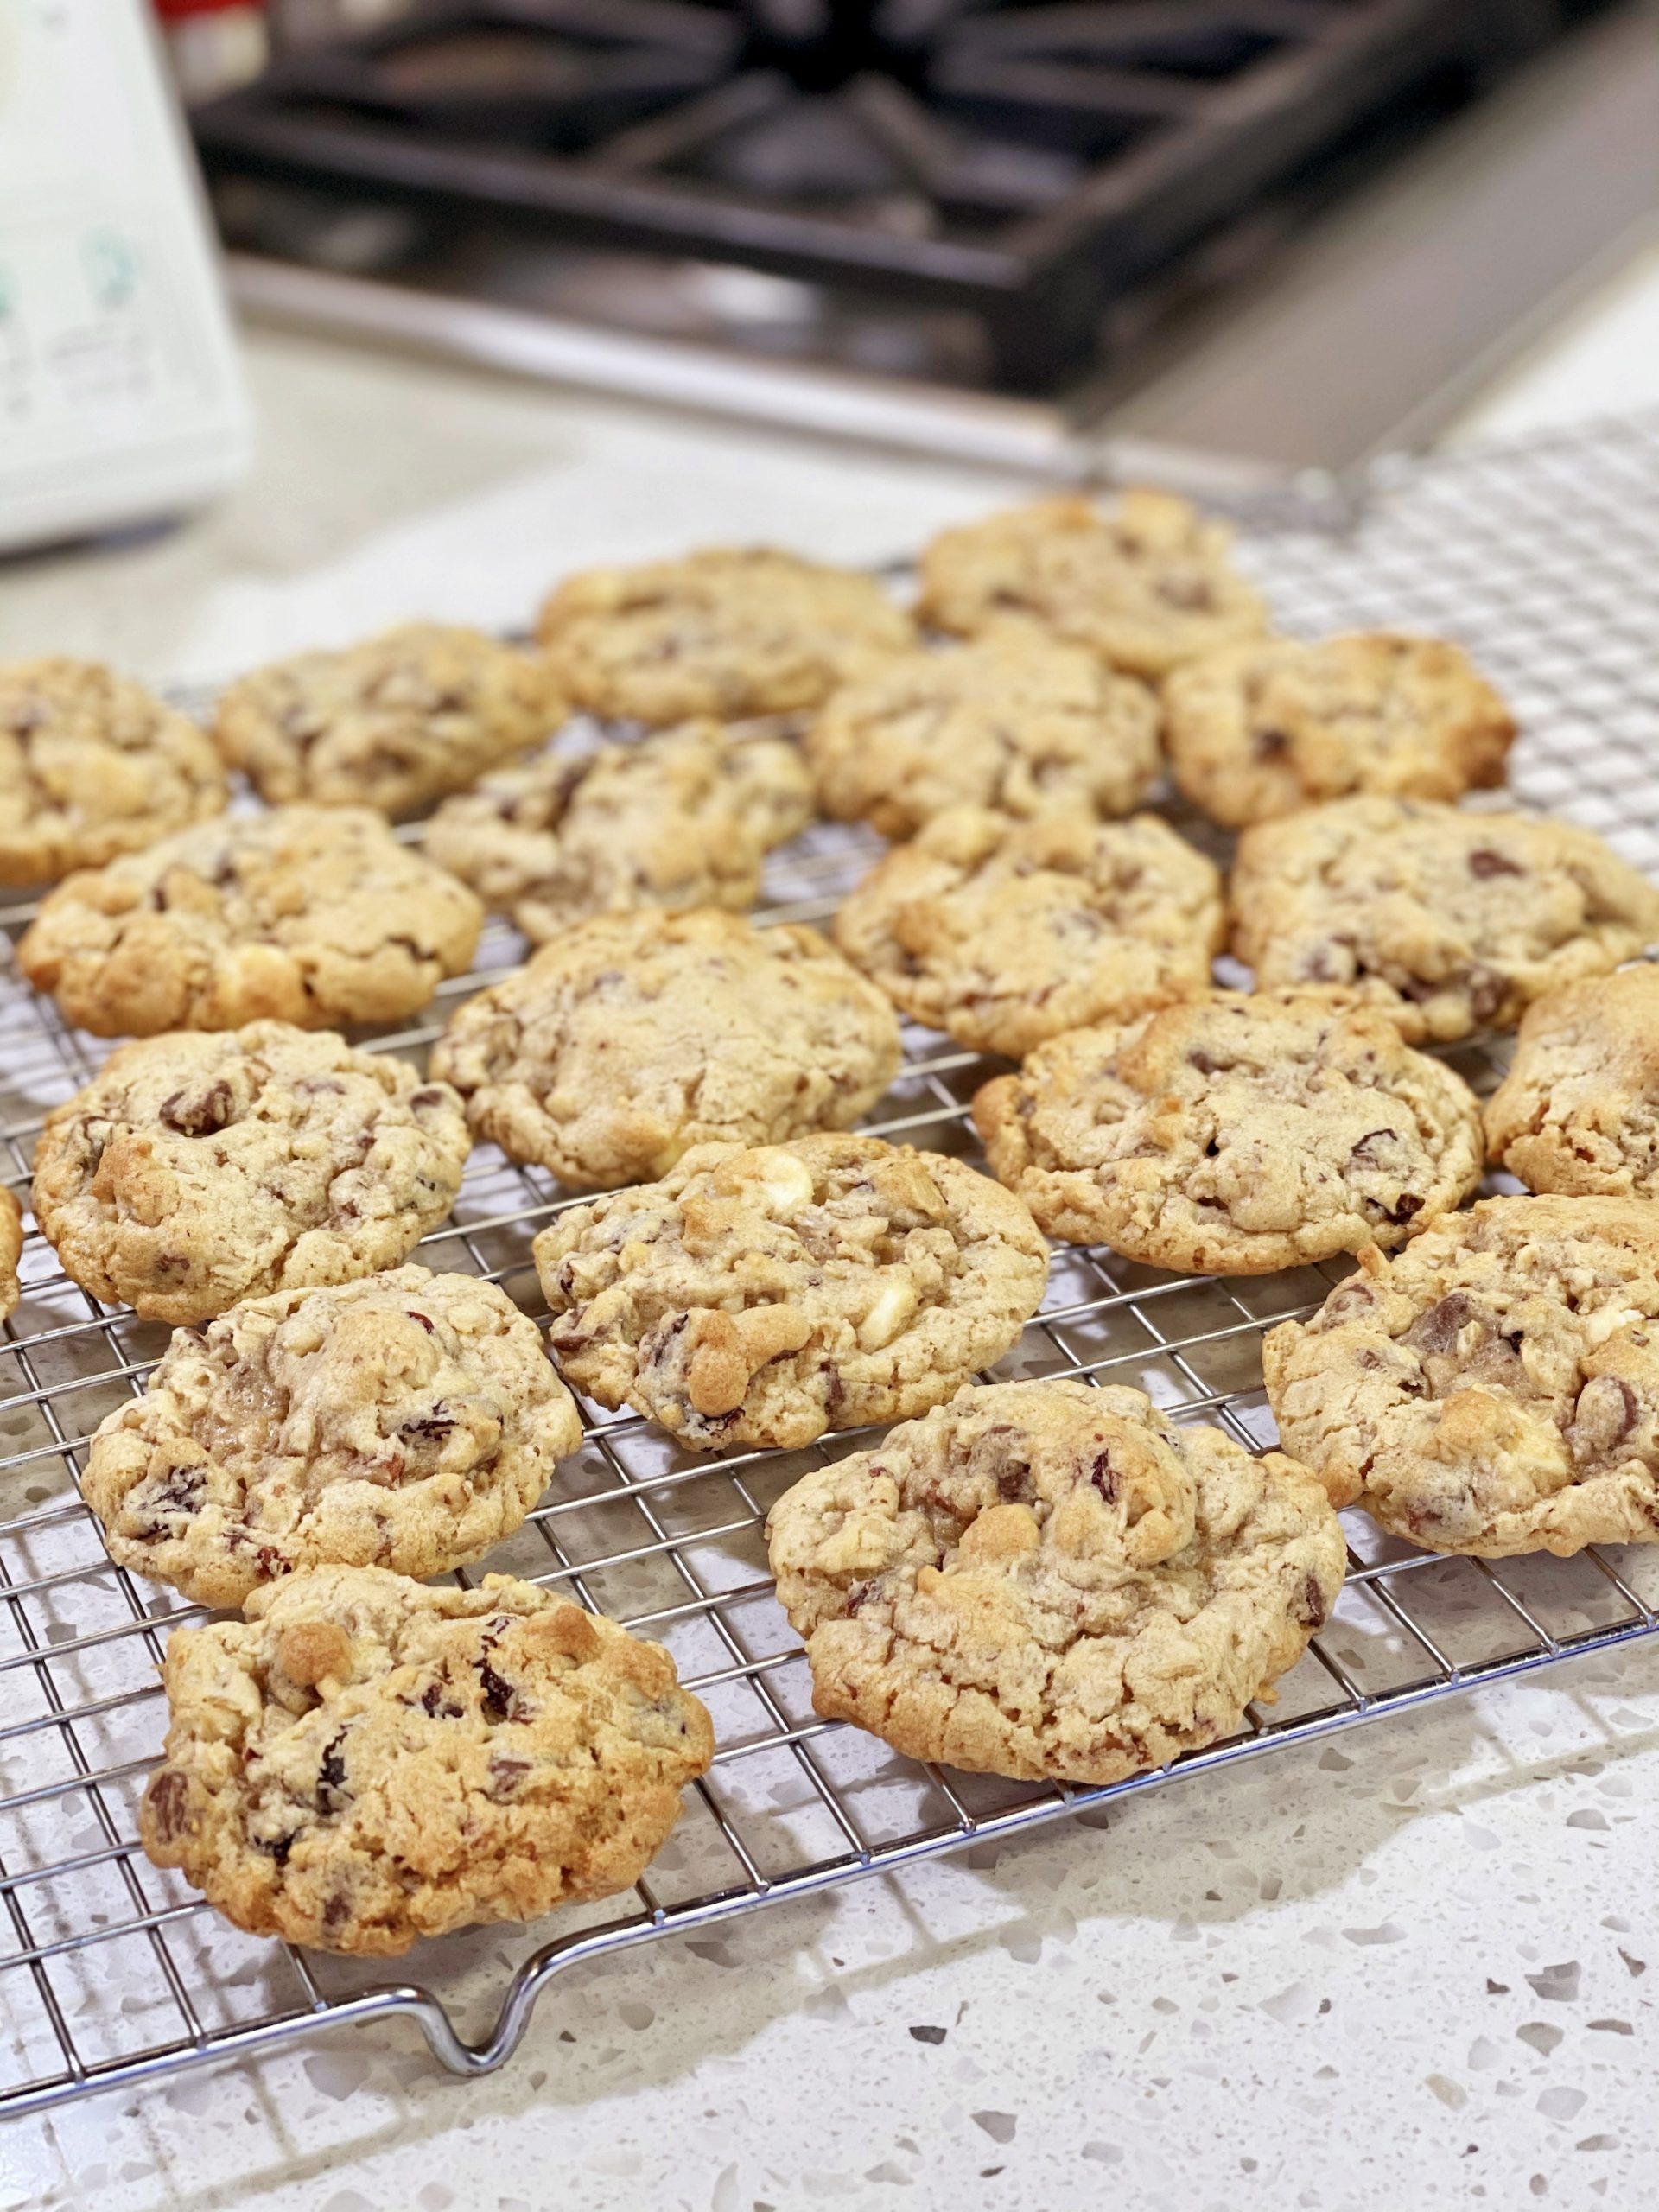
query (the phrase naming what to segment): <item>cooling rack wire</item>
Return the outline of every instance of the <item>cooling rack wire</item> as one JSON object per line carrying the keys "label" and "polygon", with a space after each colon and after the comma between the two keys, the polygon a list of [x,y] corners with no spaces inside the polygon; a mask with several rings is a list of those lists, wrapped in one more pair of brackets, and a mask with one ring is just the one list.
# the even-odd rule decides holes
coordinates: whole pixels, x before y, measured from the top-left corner
{"label": "cooling rack wire", "polygon": [[[136,1806],[165,1725],[156,1669],[168,1628],[194,1614],[175,1593],[112,1567],[76,1487],[86,1439],[158,1357],[166,1333],[80,1292],[31,1236],[21,1306],[0,1338],[0,2116],[391,2013],[415,2018],[441,2063],[460,2074],[487,2071],[511,2055],[538,1995],[562,1966],[1016,1829],[1334,1730],[1659,1629],[1659,1553],[1591,1551],[1573,1560],[1452,1561],[1415,1553],[1349,1514],[1350,1580],[1332,1618],[1304,1660],[1234,1739],[1102,1792],[1014,1784],[918,1764],[812,1714],[805,1662],[772,1595],[760,1531],[772,1500],[844,1437],[804,1452],[692,1456],[637,1419],[584,1406],[585,1440],[522,1529],[477,1566],[551,1583],[664,1643],[715,1717],[720,1750],[670,1842],[634,1892],[521,1929],[475,1931],[423,1947],[391,1972],[241,1936],[137,1849]],[[1348,538],[1284,531],[1246,537],[1243,550],[1287,628],[1306,634],[1383,623],[1444,633],[1465,643],[1510,695],[1524,728],[1511,775],[1518,798],[1601,831],[1631,862],[1659,876],[1659,416],[1445,456],[1378,463],[1361,523]],[[1320,1300],[1343,1263],[1251,1280],[1187,1279],[1126,1263],[1105,1249],[1059,1248],[1042,1310],[995,1374],[1003,1378],[1078,1374],[1139,1386],[1176,1417],[1211,1420],[1254,1449],[1274,1440],[1260,1380],[1262,1332]],[[544,1313],[529,1253],[533,1231],[569,1200],[545,1174],[478,1150],[450,1222],[424,1241],[423,1262],[498,1280],[532,1314]],[[42,1114],[83,1084],[107,1048],[72,1031],[9,969],[0,976],[0,1129],[6,1178],[22,1189]],[[902,1073],[867,1126],[880,1135],[976,1160],[967,1104],[990,1064],[912,1028]],[[862,830],[818,824],[772,860],[764,918],[822,919],[880,849]],[[490,925],[477,974],[446,985],[425,1023],[367,1040],[419,1061],[454,1004],[524,954],[510,929]],[[1482,1092],[1502,1067],[1491,1039],[1449,1055]],[[0,915],[13,937],[29,919],[22,907]]]}

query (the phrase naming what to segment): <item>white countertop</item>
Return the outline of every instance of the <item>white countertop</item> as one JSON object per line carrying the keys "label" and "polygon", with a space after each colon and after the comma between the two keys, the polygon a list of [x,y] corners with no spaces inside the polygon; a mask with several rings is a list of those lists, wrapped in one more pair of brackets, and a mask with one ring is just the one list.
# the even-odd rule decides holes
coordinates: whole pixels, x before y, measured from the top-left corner
{"label": "white countertop", "polygon": [[[1096,2203],[1170,2210],[1640,2205],[1659,2180],[1655,1817],[1659,1814],[1659,1649],[1599,1656],[1131,1801],[1109,1817],[962,1854],[568,1974],[547,1992],[518,2057],[495,2076],[463,2085],[438,2072],[410,2029],[332,2033],[286,2055],[192,2074],[141,2095],[105,2097],[0,2132],[0,2209],[97,2205],[102,2212],[243,2204],[317,2212],[607,2212],[658,2206],[717,2212],[914,2203],[1049,2212]],[[103,653],[149,676],[219,676],[255,658],[416,613],[520,620],[558,570],[715,537],[772,538],[849,560],[889,555],[1009,490],[970,471],[842,453],[264,334],[250,348],[267,440],[255,480],[216,512],[169,534],[0,570],[0,655],[53,649]],[[1649,257],[1470,416],[1462,435],[1659,400],[1659,257]]]}

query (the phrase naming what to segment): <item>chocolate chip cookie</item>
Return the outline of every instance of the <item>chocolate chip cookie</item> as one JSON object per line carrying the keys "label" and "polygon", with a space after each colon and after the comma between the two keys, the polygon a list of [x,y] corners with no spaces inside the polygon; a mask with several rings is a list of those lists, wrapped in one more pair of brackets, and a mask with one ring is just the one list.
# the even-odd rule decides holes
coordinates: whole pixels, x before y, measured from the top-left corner
{"label": "chocolate chip cookie", "polygon": [[18,1304],[21,1294],[18,1270],[24,1241],[21,1205],[15,1193],[4,1186],[0,1186],[0,1322],[8,1318]]}
{"label": "chocolate chip cookie", "polygon": [[1360,633],[1306,644],[1287,639],[1252,640],[1224,648],[1175,669],[1166,687],[1166,741],[1174,777],[1186,796],[1219,823],[1235,829],[1359,792],[1452,801],[1471,789],[1501,785],[1516,726],[1503,702],[1459,646],[1442,640],[1382,633]]}
{"label": "chocolate chip cookie", "polygon": [[870,1109],[893,1080],[901,1061],[899,1025],[887,999],[804,924],[759,929],[742,918],[708,908],[675,916],[645,909],[575,924],[521,969],[459,1008],[431,1056],[431,1070],[461,1092],[474,1133],[518,1159],[545,1166],[573,1189],[601,1189],[663,1175],[690,1147],[713,1141],[772,1145],[821,1128],[845,1128]]}
{"label": "chocolate chip cookie", "polygon": [[1231,531],[1168,494],[1137,488],[1101,505],[1078,495],[1049,498],[941,532],[922,554],[919,619],[949,631],[973,635],[1010,613],[1033,618],[1053,633],[1093,652],[1112,666],[1156,679],[1191,656],[1263,632],[1268,616],[1262,598],[1231,563]]}
{"label": "chocolate chip cookie", "polygon": [[826,1431],[906,1418],[937,1403],[1010,1347],[1042,1297],[1048,1250],[1022,1203],[957,1160],[859,1135],[824,1134],[776,1147],[701,1146],[683,1155],[666,1179],[560,1215],[535,1239],[536,1265],[554,1318],[549,1338],[566,1378],[607,1408],[627,1404],[697,1449],[804,1446]]}
{"label": "chocolate chip cookie", "polygon": [[193,720],[100,664],[60,657],[0,664],[0,886],[23,887],[54,880],[75,868],[98,866],[224,809],[227,796],[226,776],[210,738]]}
{"label": "chocolate chip cookie", "polygon": [[1395,1026],[1379,1011],[1299,995],[1216,994],[1120,1025],[1071,1031],[1038,1048],[1018,1075],[996,1078],[978,1091],[973,1112],[995,1173],[1025,1200],[1046,1234],[1098,1243],[1153,1267],[1209,1274],[1261,1274],[1376,1244],[1395,1248],[1470,1195],[1484,1164],[1479,1108],[1465,1082],[1440,1061],[1404,1046]]}
{"label": "chocolate chip cookie", "polygon": [[48,1115],[36,1147],[33,1199],[37,1222],[70,1277],[107,1303],[128,1303],[145,1319],[186,1325],[223,1313],[238,1300],[281,1289],[344,1282],[399,1263],[448,1211],[459,1191],[470,1143],[461,1100],[445,1083],[426,1081],[404,1060],[353,1050],[338,1036],[261,1021],[233,1033],[182,1033],[129,1044],[112,1053],[89,1084]]}
{"label": "chocolate chip cookie", "polygon": [[369,810],[294,805],[250,817],[228,817],[172,835],[99,871],[74,874],[48,895],[18,948],[18,962],[33,986],[56,997],[67,1020],[99,1036],[146,1035],[177,1029],[228,1029],[265,1015],[308,1027],[398,1020],[424,1007],[442,979],[466,972],[476,947],[483,912],[469,889],[395,839],[384,817]]}
{"label": "chocolate chip cookie", "polygon": [[1231,887],[1234,950],[1264,988],[1314,982],[1351,985],[1390,1014],[1409,1042],[1457,1040],[1480,1028],[1512,1028],[1533,999],[1573,980],[1610,969],[1659,938],[1659,892],[1592,832],[1570,823],[1503,813],[1466,812],[1432,802],[1362,796],[1256,826],[1242,835]]}
{"label": "chocolate chip cookie", "polygon": [[817,1712],[867,1728],[909,1756],[1019,1778],[1108,1783],[1233,1734],[1249,1704],[1295,1662],[1327,1617],[1344,1577],[1344,1545],[1336,1516],[1308,1471],[1277,1452],[1255,1459],[1214,1427],[1173,1426],[1139,1391],[1067,1382],[1029,1382],[970,1389],[864,1452],[810,1472],[773,1506],[767,1528],[780,1602],[806,1644]]}
{"label": "chocolate chip cookie", "polygon": [[1284,1323],[1264,1340],[1264,1376],[1284,1444],[1323,1478],[1337,1505],[1357,1501],[1389,1531],[1433,1550],[1495,1557],[1541,1550],[1568,1556],[1591,1543],[1659,1542],[1659,1207],[1638,1198],[1551,1196],[1494,1198],[1440,1221],[1390,1262],[1372,1249],[1309,1323]]}
{"label": "chocolate chip cookie", "polygon": [[312,651],[253,671],[230,687],[219,702],[214,734],[226,760],[246,772],[267,801],[370,805],[394,817],[418,811],[447,793],[464,789],[499,761],[542,741],[564,718],[564,702],[546,658],[466,627],[416,621],[341,651]]}
{"label": "chocolate chip cookie", "polygon": [[249,1599],[246,1619],[175,1631],[162,1664],[169,1711],[165,1757],[145,1790],[140,1827],[154,1864],[176,1869],[238,1928],[340,1953],[385,1956],[467,1925],[534,1919],[559,1904],[601,1898],[632,1885],[673,1827],[683,1785],[708,1769],[715,1745],[706,1710],[680,1687],[670,1654],[546,1589],[494,1574],[476,1588],[431,1587],[378,1567],[327,1567],[287,1577]]}
{"label": "chocolate chip cookie", "polygon": [[874,577],[813,563],[773,549],[715,548],[677,560],[577,574],[559,585],[540,610],[539,635],[572,699],[594,715],[663,725],[701,715],[728,720],[816,708],[831,690],[913,643],[914,626]]}
{"label": "chocolate chip cookie", "polygon": [[578,1448],[582,1431],[574,1404],[547,1359],[537,1326],[492,1282],[408,1266],[337,1287],[291,1289],[239,1304],[201,1329],[179,1330],[142,1396],[109,1415],[94,1436],[80,1486],[117,1563],[172,1583],[190,1599],[213,1608],[240,1605],[258,1585],[311,1567],[378,1565],[422,1578],[472,1561],[520,1524],[548,1484],[557,1460]]}
{"label": "chocolate chip cookie", "polygon": [[962,807],[936,817],[909,843],[894,848],[857,887],[837,914],[833,931],[839,947],[908,1014],[974,1048],[1019,1057],[1048,1038],[1084,1023],[1122,1019],[1205,988],[1224,936],[1221,878],[1214,865],[1153,815],[1103,825],[1075,815],[1046,815],[1020,823],[987,810]]}
{"label": "chocolate chip cookie", "polygon": [[1053,807],[1101,817],[1126,814],[1142,800],[1160,773],[1160,711],[1153,691],[1138,679],[1114,673],[1085,650],[1064,645],[1034,626],[1010,622],[957,649],[907,653],[834,693],[807,733],[804,747],[823,811],[843,821],[866,817],[884,836],[903,838],[950,806],[967,803],[1024,818]]}
{"label": "chocolate chip cookie", "polygon": [[505,911],[532,942],[545,941],[587,916],[652,906],[673,911],[703,905],[742,909],[755,902],[765,854],[803,829],[813,814],[810,783],[797,750],[781,740],[735,740],[716,725],[702,721],[628,746],[607,746],[579,756],[555,753],[486,779],[477,791],[448,801],[433,817],[425,842],[429,856],[469,884],[491,906]]}
{"label": "chocolate chip cookie", "polygon": [[1523,1018],[1509,1075],[1486,1104],[1484,1120],[1490,1158],[1536,1192],[1659,1198],[1659,969],[1641,965],[1574,984],[1534,1002]]}

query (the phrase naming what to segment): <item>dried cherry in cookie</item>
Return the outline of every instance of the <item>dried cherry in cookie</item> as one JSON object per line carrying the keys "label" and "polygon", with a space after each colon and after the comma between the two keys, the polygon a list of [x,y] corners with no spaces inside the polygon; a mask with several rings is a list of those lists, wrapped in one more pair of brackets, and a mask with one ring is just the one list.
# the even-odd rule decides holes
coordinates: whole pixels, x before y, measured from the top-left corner
{"label": "dried cherry in cookie", "polygon": [[91,1083],[48,1116],[35,1155],[34,1205],[39,1225],[72,1279],[108,1302],[130,1304],[146,1319],[187,1325],[219,1314],[240,1300],[278,1289],[344,1281],[400,1262],[448,1211],[459,1191],[470,1143],[460,1097],[397,1058],[353,1050],[341,1038],[261,1021],[235,1032],[184,1033],[134,1042],[113,1052]]}
{"label": "dried cherry in cookie", "polygon": [[377,1567],[327,1567],[293,1575],[253,1593],[246,1619],[175,1631],[162,1664],[170,1716],[164,1758],[146,1789],[140,1828],[152,1861],[180,1871],[238,1928],[359,1956],[397,1955],[416,1941],[474,1924],[533,1919],[558,1904],[606,1897],[635,1882],[675,1823],[683,1787],[709,1767],[713,1732],[702,1705],[680,1687],[670,1654],[541,1586],[493,1574],[475,1588],[432,1587]]}
{"label": "dried cherry in cookie", "polygon": [[1406,1046],[1384,1014],[1328,995],[1212,994],[1121,1026],[1072,1030],[1035,1050],[1019,1074],[995,1079],[977,1093],[974,1116],[997,1177],[1025,1199],[1046,1234],[1109,1245],[1126,1256],[1159,1268],[1213,1274],[1263,1274],[1376,1244],[1398,1246],[1469,1195],[1480,1179],[1483,1154],[1478,1105],[1465,1081],[1440,1060]]}
{"label": "dried cherry in cookie", "polygon": [[769,1554],[782,1605],[806,1645],[817,1711],[866,1728],[910,1756],[1020,1778],[1107,1783],[1232,1734],[1249,1702],[1294,1663],[1327,1617],[1343,1580],[1345,1548],[1334,1511],[1308,1471],[1277,1452],[1256,1459],[1215,1428],[1173,1425],[1138,1391],[1069,1382],[1031,1382],[971,1388],[864,1452],[810,1472],[776,1503],[768,1518]]}
{"label": "dried cherry in cookie", "polygon": [[1371,1250],[1308,1323],[1283,1323],[1263,1344],[1265,1381],[1284,1444],[1323,1479],[1338,1505],[1357,1501],[1390,1532],[1434,1550],[1496,1557],[1537,1550],[1568,1556],[1590,1543],[1659,1542],[1659,1206],[1638,1198],[1551,1196],[1493,1198],[1442,1220],[1391,1261]]}
{"label": "dried cherry in cookie", "polygon": [[243,1302],[202,1328],[178,1331],[141,1396],[109,1415],[94,1435],[81,1485],[117,1563],[171,1582],[196,1601],[216,1608],[242,1604],[259,1584],[313,1566],[378,1565],[423,1578],[471,1561],[521,1523],[582,1433],[573,1402],[547,1360],[537,1327],[493,1283],[409,1265],[345,1285],[290,1290]]}
{"label": "dried cherry in cookie", "polygon": [[609,1408],[629,1404],[690,1445],[710,1450],[744,1445],[801,1446],[828,1430],[904,1418],[937,1402],[1009,1349],[1042,1298],[1048,1249],[1022,1203],[959,1160],[868,1137],[824,1134],[773,1147],[702,1146],[685,1154],[664,1179],[563,1213],[535,1239],[536,1264],[553,1317],[549,1339],[566,1378]]}
{"label": "dried cherry in cookie", "polygon": [[761,930],[736,915],[709,908],[677,915],[646,909],[575,923],[520,969],[460,1007],[431,1054],[430,1069],[462,1093],[474,1132],[518,1159],[545,1166],[573,1189],[603,1189],[663,1174],[691,1146],[710,1142],[776,1143],[819,1128],[844,1128],[867,1112],[891,1082],[901,1061],[899,1025],[889,1001],[810,927],[781,923]]}

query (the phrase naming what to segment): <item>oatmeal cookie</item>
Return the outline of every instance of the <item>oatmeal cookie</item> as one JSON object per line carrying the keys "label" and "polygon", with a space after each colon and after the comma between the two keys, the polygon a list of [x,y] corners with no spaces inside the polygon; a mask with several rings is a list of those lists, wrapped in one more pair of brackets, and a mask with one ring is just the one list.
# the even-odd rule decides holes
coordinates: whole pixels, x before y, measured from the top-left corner
{"label": "oatmeal cookie", "polygon": [[1395,1026],[1376,1010],[1287,994],[1217,994],[1116,1026],[1071,1031],[1038,1048],[1018,1075],[996,1078],[979,1090],[973,1112],[995,1173],[1025,1200],[1046,1234],[1109,1246],[1125,1256],[1158,1268],[1210,1274],[1260,1274],[1377,1245],[1395,1248],[1469,1196],[1480,1179],[1483,1154],[1478,1104],[1465,1082],[1440,1061],[1404,1046]]}
{"label": "oatmeal cookie", "polygon": [[21,1204],[14,1192],[0,1185],[0,1321],[6,1319],[16,1308],[22,1295],[18,1271],[24,1240]]}
{"label": "oatmeal cookie", "polygon": [[741,910],[755,902],[765,854],[796,834],[812,817],[811,785],[796,748],[779,739],[735,740],[716,725],[705,722],[580,755],[552,753],[486,779],[477,791],[446,802],[429,824],[425,850],[539,944],[591,915],[653,906],[671,911],[707,905]]}
{"label": "oatmeal cookie", "polygon": [[1501,785],[1516,726],[1503,702],[1458,646],[1446,641],[1384,633],[1359,633],[1308,643],[1279,638],[1235,644],[1173,671],[1165,690],[1167,745],[1174,777],[1186,796],[1217,822],[1235,829],[1359,792],[1452,801],[1471,789]]}
{"label": "oatmeal cookie", "polygon": [[56,997],[67,1020],[99,1036],[148,1035],[176,1029],[226,1030],[265,1015],[308,1027],[398,1020],[424,1007],[442,979],[466,972],[476,947],[483,912],[471,891],[395,839],[383,816],[368,810],[295,805],[251,817],[230,817],[177,833],[99,871],[74,874],[48,895],[18,948],[18,962],[33,986]]}
{"label": "oatmeal cookie", "polygon": [[1659,1542],[1659,1208],[1643,1199],[1552,1196],[1493,1198],[1441,1220],[1390,1262],[1372,1249],[1309,1323],[1283,1323],[1264,1340],[1264,1377],[1284,1444],[1322,1478],[1337,1505],[1357,1501],[1389,1532],[1433,1550],[1494,1557],[1541,1550],[1568,1556],[1589,1543]]}
{"label": "oatmeal cookie", "polygon": [[804,747],[823,811],[842,820],[868,818],[882,836],[902,839],[952,805],[971,804],[1021,818],[1054,808],[1104,817],[1127,814],[1142,800],[1158,776],[1160,714],[1154,694],[1139,679],[1114,673],[1085,651],[1064,645],[1033,626],[1008,623],[955,650],[909,652],[833,694],[806,735]]}
{"label": "oatmeal cookie", "polygon": [[879,1446],[812,1471],[780,1498],[768,1516],[769,1552],[780,1602],[807,1649],[817,1712],[863,1726],[909,1756],[1019,1778],[1105,1784],[1233,1734],[1249,1704],[1295,1662],[1325,1618],[1342,1584],[1346,1554],[1339,1525],[1316,1480],[1277,1452],[1256,1459],[1214,1427],[1173,1426],[1136,1389],[1038,1381],[974,1388],[889,1434]]}
{"label": "oatmeal cookie", "polygon": [[1262,600],[1231,563],[1231,530],[1171,495],[1137,488],[1102,506],[1075,494],[1049,498],[941,532],[922,554],[919,620],[949,631],[972,635],[1011,613],[1033,618],[1058,636],[1090,650],[1112,666],[1156,679],[1191,656],[1263,632],[1268,616]]}
{"label": "oatmeal cookie", "polygon": [[1211,957],[1224,940],[1221,877],[1213,864],[1150,814],[1103,825],[1074,816],[1046,815],[1020,824],[984,810],[960,808],[936,817],[912,842],[894,848],[858,886],[836,915],[833,932],[842,951],[884,989],[904,1013],[971,1047],[1018,1057],[1064,1030],[1104,1020],[1122,1020],[1209,987]]}
{"label": "oatmeal cookie", "polygon": [[816,1135],[779,1147],[702,1146],[684,1154],[666,1179],[560,1215],[535,1240],[536,1265],[554,1318],[549,1338],[567,1379],[607,1408],[627,1404],[696,1448],[806,1445],[825,1431],[906,1418],[937,1403],[1012,1345],[1043,1295],[1048,1251],[1023,1204],[957,1160],[854,1135]]}
{"label": "oatmeal cookie", "polygon": [[547,1166],[572,1189],[599,1190],[664,1175],[690,1147],[712,1141],[772,1145],[820,1128],[846,1128],[868,1110],[891,1084],[901,1061],[899,1025],[887,999],[804,924],[758,929],[742,918],[709,908],[676,915],[645,909],[576,923],[522,968],[459,1008],[431,1056],[431,1070],[462,1093],[474,1133],[516,1158]]}
{"label": "oatmeal cookie", "polygon": [[169,832],[221,811],[227,800],[226,776],[210,738],[193,720],[101,664],[57,657],[0,664],[0,886],[23,887],[54,880],[73,868],[99,867]]}
{"label": "oatmeal cookie", "polygon": [[337,1287],[291,1289],[239,1304],[201,1329],[179,1330],[142,1396],[109,1415],[94,1436],[81,1485],[117,1563],[167,1581],[208,1607],[239,1606],[259,1584],[315,1567],[380,1565],[422,1579],[474,1560],[519,1525],[546,1487],[558,1459],[577,1449],[582,1433],[574,1403],[548,1361],[537,1326],[492,1282],[407,1266]]}
{"label": "oatmeal cookie", "polygon": [[539,636],[575,702],[596,715],[664,724],[703,715],[728,720],[815,708],[831,690],[913,643],[914,626],[874,578],[769,549],[715,548],[664,563],[578,573],[558,586],[540,610]]}
{"label": "oatmeal cookie", "polygon": [[1611,969],[1659,938],[1659,892],[1590,830],[1566,823],[1504,813],[1467,812],[1427,801],[1359,797],[1254,827],[1241,836],[1231,887],[1234,952],[1254,968],[1260,988],[1327,982],[1353,987],[1391,1014],[1409,1043],[1455,1041],[1481,1028],[1512,1028],[1532,1000],[1563,984]]}
{"label": "oatmeal cookie", "polygon": [[467,627],[416,621],[343,650],[308,652],[251,672],[228,688],[219,702],[214,734],[226,760],[245,772],[267,801],[370,805],[394,817],[418,811],[447,793],[464,789],[503,760],[543,741],[564,717],[564,703],[546,659]]}
{"label": "oatmeal cookie", "polygon": [[340,1036],[259,1021],[236,1032],[182,1033],[131,1043],[114,1052],[85,1089],[48,1114],[35,1151],[33,1203],[38,1224],[72,1279],[107,1303],[128,1303],[145,1319],[189,1325],[270,1291],[344,1282],[399,1263],[448,1211],[460,1189],[469,1143],[461,1098],[444,1083],[426,1081],[404,1060],[351,1049]]}
{"label": "oatmeal cookie", "polygon": [[348,1955],[385,1956],[467,1925],[534,1919],[559,1904],[595,1899],[630,1887],[665,1840],[678,1813],[682,1787],[708,1769],[715,1745],[708,1713],[679,1683],[671,1655],[548,1589],[494,1574],[476,1588],[431,1587],[381,1568],[333,1567],[291,1575],[252,1594],[246,1619],[175,1631],[162,1664],[169,1713],[164,1760],[149,1779],[140,1816],[143,1847],[157,1866],[179,1869],[232,1923],[248,1931]]}
{"label": "oatmeal cookie", "polygon": [[1484,1119],[1490,1159],[1537,1192],[1659,1199],[1659,969],[1642,965],[1580,982],[1534,1002],[1522,1021],[1514,1059],[1505,1080],[1486,1103]]}

